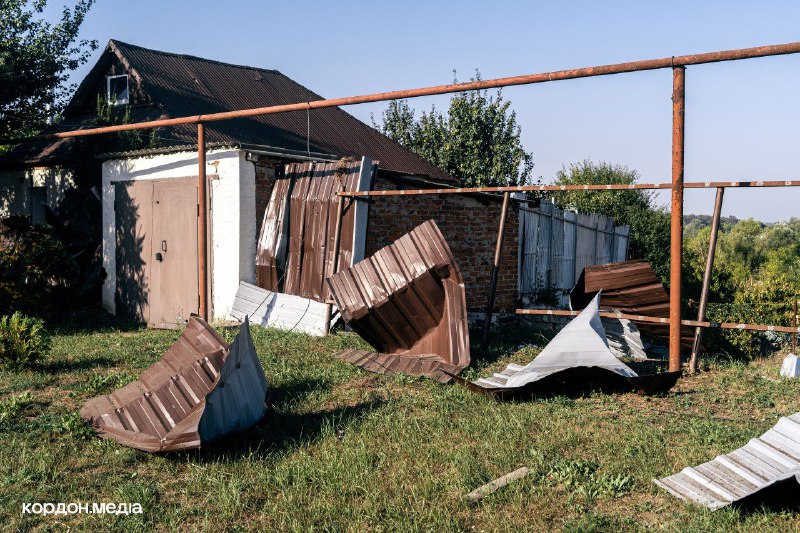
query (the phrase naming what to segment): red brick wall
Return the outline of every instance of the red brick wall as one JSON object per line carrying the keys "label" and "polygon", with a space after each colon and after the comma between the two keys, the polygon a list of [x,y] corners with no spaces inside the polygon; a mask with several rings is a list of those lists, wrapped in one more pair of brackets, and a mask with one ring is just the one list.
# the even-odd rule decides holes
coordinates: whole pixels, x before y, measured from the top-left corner
{"label": "red brick wall", "polygon": [[[483,197],[448,194],[443,195],[372,197],[369,212],[366,249],[367,257],[387,245],[429,218],[433,218],[443,233],[455,257],[464,278],[468,310],[475,311],[484,311],[489,284],[502,200]],[[513,310],[516,306],[517,288],[518,232],[518,211],[512,204],[508,212],[495,305],[498,309]],[[407,187],[398,182],[379,175],[372,188],[378,190],[416,188],[421,186]]]}

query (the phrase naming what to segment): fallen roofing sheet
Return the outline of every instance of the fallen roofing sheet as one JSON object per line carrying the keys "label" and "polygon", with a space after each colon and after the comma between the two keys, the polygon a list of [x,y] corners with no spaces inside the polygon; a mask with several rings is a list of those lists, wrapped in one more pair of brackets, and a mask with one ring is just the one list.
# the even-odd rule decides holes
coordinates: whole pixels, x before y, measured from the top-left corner
{"label": "fallen roofing sheet", "polygon": [[[257,254],[257,285],[265,289],[308,298],[322,303],[330,298],[325,280],[333,273],[336,222],[339,202],[338,192],[370,190],[376,166],[367,157],[358,161],[344,159],[337,162],[315,163],[295,163],[286,165],[282,176],[276,180],[262,223]],[[338,267],[346,268],[363,259],[366,227],[367,206],[360,202],[352,200],[346,203],[341,222]]]}
{"label": "fallen roofing sheet", "polygon": [[653,482],[678,498],[695,502],[714,510],[733,503],[743,504],[747,500],[768,488],[785,481],[797,486],[798,482],[795,476],[800,473],[800,412],[787,417],[781,418],[775,426],[760,437],[752,439],[744,446],[729,454],[718,456],[713,460],[696,467],[688,467],[676,474]]}
{"label": "fallen roofing sheet", "polygon": [[251,338],[247,319],[230,347],[202,318],[193,316],[179,339],[167,350],[162,358],[145,370],[139,379],[107,395],[89,399],[81,409],[81,416],[104,437],[112,438],[125,445],[148,452],[162,452],[193,448],[233,432],[245,429],[260,420],[264,415],[267,384]]}
{"label": "fallen roofing sheet", "polygon": [[488,378],[481,378],[472,383],[458,380],[473,390],[494,396],[504,397],[516,394],[525,389],[542,388],[553,383],[545,378],[562,379],[566,381],[591,380],[599,378],[625,385],[642,393],[651,393],[666,390],[672,387],[680,376],[680,372],[640,376],[632,369],[616,358],[609,348],[604,329],[598,313],[601,295],[599,292],[578,316],[560,331],[533,361],[526,365],[509,364],[503,371]]}
{"label": "fallen roofing sheet", "polygon": [[330,277],[328,281],[333,296],[346,322],[379,353],[349,350],[337,356],[373,372],[387,373],[402,372],[429,377],[446,382],[470,363],[469,339],[463,279],[445,239],[434,221],[429,220],[365,260]]}
{"label": "fallen roofing sheet", "polygon": [[[602,290],[602,297],[600,301],[600,308],[613,309],[626,314],[642,315],[656,317],[669,317],[669,295],[647,260],[630,260],[585,267],[570,294],[570,304],[573,310],[583,309],[592,300],[596,293]],[[641,333],[659,339],[668,339],[668,325],[652,324],[647,323],[638,326]],[[684,325],[681,329],[682,345],[687,348],[693,346],[694,330]]]}
{"label": "fallen roofing sheet", "polygon": [[[237,292],[230,316],[236,320],[243,321],[247,318],[253,323],[265,327],[272,327],[288,331],[296,331],[315,336],[324,336],[327,305],[307,298],[270,291],[242,281]],[[334,313],[331,320],[335,321],[337,317]]]}

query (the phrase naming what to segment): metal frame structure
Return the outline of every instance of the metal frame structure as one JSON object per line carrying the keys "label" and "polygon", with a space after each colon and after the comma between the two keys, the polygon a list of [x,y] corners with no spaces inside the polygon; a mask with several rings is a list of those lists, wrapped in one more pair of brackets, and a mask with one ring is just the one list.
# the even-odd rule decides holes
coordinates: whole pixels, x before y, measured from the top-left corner
{"label": "metal frame structure", "polygon": [[[717,182],[684,183],[685,66],[800,53],[800,42],[688,55],[491,79],[339,98],[319,100],[134,123],[46,134],[32,137],[0,140],[1,145],[16,144],[27,141],[78,137],[133,130],[195,123],[198,128],[198,236],[202,242],[198,248],[200,314],[206,318],[208,311],[206,259],[207,239],[205,229],[207,222],[205,152],[204,124],[209,122],[295,111],[302,111],[392,100],[590,77],[669,68],[673,70],[672,178],[670,184],[657,184],[621,186],[605,185],[579,186],[542,186],[427,189],[412,191],[373,191],[361,193],[339,193],[343,196],[387,196],[401,194],[453,194],[484,192],[495,192],[581,190],[668,189],[672,190],[671,219],[670,319],[669,370],[674,371],[680,369],[681,272],[683,193],[686,188],[755,187],[800,186],[800,181]],[[502,244],[505,225],[504,215],[500,221],[495,257]],[[489,301],[493,301],[495,284],[491,283]],[[487,304],[488,318],[486,324],[490,324],[492,310]],[[496,261],[493,267],[493,280],[499,265]]]}

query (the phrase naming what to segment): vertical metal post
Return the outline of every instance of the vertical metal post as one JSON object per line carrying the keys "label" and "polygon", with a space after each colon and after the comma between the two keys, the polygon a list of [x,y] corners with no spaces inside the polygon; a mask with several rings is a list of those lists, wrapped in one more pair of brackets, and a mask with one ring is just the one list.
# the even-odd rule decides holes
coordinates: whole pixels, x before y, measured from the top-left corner
{"label": "vertical metal post", "polygon": [[[704,322],[714,262],[716,245],[719,227],[723,198],[725,190],[724,187],[719,187],[716,192],[715,205],[712,221],[708,253],[702,285],[697,320]],[[689,372],[694,374],[697,370],[697,364],[703,331],[702,327],[695,328],[695,334],[691,357],[689,363]]]}
{"label": "vertical metal post", "polygon": [[[341,231],[345,196],[338,196],[338,205],[335,229],[334,246],[334,253],[333,266],[331,274],[332,275],[338,271],[341,233]],[[330,324],[332,313],[332,303],[328,302],[326,305],[326,312],[324,330],[324,335],[327,336],[330,331]]]}
{"label": "vertical metal post", "polygon": [[504,192],[499,225],[490,284],[485,311],[485,319],[481,347],[482,352],[486,355],[488,348],[488,343],[489,333],[491,325],[500,265],[502,246],[505,230],[505,224],[510,194],[509,192]]}
{"label": "vertical metal post", "polygon": [[683,218],[684,168],[685,73],[685,67],[673,67],[673,97],[672,158],[671,230],[670,265],[670,313],[669,336],[669,371],[679,371],[681,367],[680,353],[681,349],[681,293],[682,271]]}
{"label": "vertical metal post", "polygon": [[206,150],[204,125],[201,121],[197,126],[198,160],[198,238],[198,312],[204,319],[208,320],[207,263],[208,246],[207,237],[207,188],[206,165]]}
{"label": "vertical metal post", "polygon": [[[794,301],[793,310],[792,327],[797,329],[798,309],[798,301],[796,297]],[[792,353],[796,355],[797,353],[797,332],[795,331],[792,335]]]}

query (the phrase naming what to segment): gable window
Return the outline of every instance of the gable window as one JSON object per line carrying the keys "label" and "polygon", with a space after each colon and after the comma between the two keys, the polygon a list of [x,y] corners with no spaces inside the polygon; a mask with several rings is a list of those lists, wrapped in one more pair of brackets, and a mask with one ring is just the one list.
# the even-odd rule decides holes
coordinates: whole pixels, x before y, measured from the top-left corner
{"label": "gable window", "polygon": [[110,105],[123,105],[129,103],[129,96],[128,75],[121,75],[107,76],[107,99]]}

